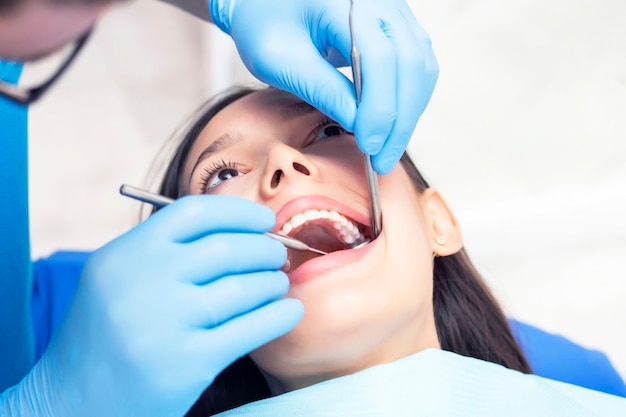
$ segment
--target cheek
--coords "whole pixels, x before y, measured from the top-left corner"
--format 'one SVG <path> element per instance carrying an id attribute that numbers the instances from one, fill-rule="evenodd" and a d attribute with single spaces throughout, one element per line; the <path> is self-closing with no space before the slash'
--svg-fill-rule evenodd
<path id="1" fill-rule="evenodd" d="M 329 146 L 306 154 L 317 166 L 322 175 L 334 183 L 338 183 L 354 190 L 361 188 L 367 192 L 367 180 L 365 166 L 365 156 L 351 143 L 346 143 L 333 147 Z"/>
<path id="2" fill-rule="evenodd" d="M 432 289 L 432 251 L 430 244 L 429 222 L 424 213 L 420 197 L 405 173 L 398 167 L 389 174 L 379 178 L 383 221 L 384 242 L 386 246 L 386 264 L 388 274 L 402 279 L 411 285 L 428 289 Z"/>

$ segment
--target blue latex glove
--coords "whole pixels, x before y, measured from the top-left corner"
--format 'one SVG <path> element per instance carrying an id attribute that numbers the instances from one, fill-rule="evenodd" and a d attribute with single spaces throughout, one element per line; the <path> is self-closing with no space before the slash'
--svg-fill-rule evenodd
<path id="1" fill-rule="evenodd" d="M 287 276 L 278 270 L 286 261 L 286 249 L 278 242 L 261 234 L 271 228 L 275 220 L 274 214 L 267 208 L 241 198 L 208 196 L 191 196 L 182 198 L 161 210 L 133 229 L 94 253 L 87 262 L 75 297 L 65 318 L 40 361 L 20 384 L 4 393 L 0 415 L 79 417 L 91 416 L 182 416 L 221 371 L 239 357 L 290 330 L 301 319 L 303 308 L 299 300 L 282 299 L 288 288 Z"/>
<path id="2" fill-rule="evenodd" d="M 378 173 L 384 174 L 390 171 L 404 152 L 418 120 L 430 100 L 438 75 L 438 68 L 429 37 L 417 22 L 404 0 L 355 0 L 354 21 L 356 42 L 362 55 L 362 99 L 357 111 L 353 84 L 334 67 L 350 62 L 349 0 L 209 0 L 210 13 L 214 22 L 234 40 L 242 60 L 252 74 L 264 82 L 295 94 L 337 121 L 347 129 L 354 132 L 360 149 L 373 156 L 373 166 Z"/>

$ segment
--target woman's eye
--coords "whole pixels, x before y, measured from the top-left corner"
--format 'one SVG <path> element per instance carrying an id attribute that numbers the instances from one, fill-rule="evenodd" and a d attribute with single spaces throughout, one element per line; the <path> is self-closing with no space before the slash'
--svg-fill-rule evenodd
<path id="1" fill-rule="evenodd" d="M 336 122 L 330 122 L 332 123 L 327 123 L 319 128 L 312 142 L 313 143 L 324 139 L 328 137 L 342 135 L 349 133 Z"/>
<path id="2" fill-rule="evenodd" d="M 345 131 L 341 126 L 337 125 L 330 125 L 332 126 L 327 126 L 323 131 L 322 133 L 327 136 L 331 136 L 340 135 L 344 133 L 345 133 Z"/>
<path id="3" fill-rule="evenodd" d="M 241 172 L 231 168 L 227 168 L 217 173 L 209 183 L 209 188 L 212 188 L 221 183 L 228 180 L 233 178 L 239 175 L 243 175 Z"/>
<path id="4" fill-rule="evenodd" d="M 245 174 L 233 168 L 224 168 L 212 174 L 207 179 L 206 184 L 204 187 L 206 192 L 218 186 L 224 182 L 241 175 Z"/>

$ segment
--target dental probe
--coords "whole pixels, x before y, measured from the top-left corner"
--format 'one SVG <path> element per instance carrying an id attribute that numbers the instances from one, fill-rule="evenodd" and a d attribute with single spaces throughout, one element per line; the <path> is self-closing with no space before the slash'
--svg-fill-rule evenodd
<path id="1" fill-rule="evenodd" d="M 371 217 L 373 240 L 378 237 L 382 229 L 382 215 L 381 211 L 379 190 L 378 186 L 377 175 L 373 168 L 372 163 L 371 156 L 365 155 L 367 179 L 369 189 L 372 219 Z M 356 98 L 357 102 L 357 107 L 360 102 L 361 96 L 362 81 L 361 64 L 361 56 L 356 44 L 353 23 L 353 14 L 354 0 L 350 0 L 349 22 L 351 41 L 351 50 L 352 72 Z"/>
<path id="2" fill-rule="evenodd" d="M 159 208 L 163 207 L 171 203 L 175 200 L 170 198 L 125 184 L 120 187 L 120 194 L 152 205 Z M 296 250 L 313 252 L 321 255 L 325 255 L 328 253 L 312 247 L 311 247 L 303 242 L 293 238 L 286 236 L 270 232 L 264 232 L 265 235 L 278 241 L 288 248 Z"/>

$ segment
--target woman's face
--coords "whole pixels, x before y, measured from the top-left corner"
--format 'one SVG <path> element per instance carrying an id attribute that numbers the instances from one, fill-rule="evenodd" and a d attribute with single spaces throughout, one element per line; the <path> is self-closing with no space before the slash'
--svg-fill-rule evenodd
<path id="1" fill-rule="evenodd" d="M 306 308 L 303 319 L 290 333 L 256 350 L 250 355 L 260 368 L 289 390 L 396 359 L 429 347 L 439 347 L 434 322 L 432 302 L 432 262 L 436 225 L 433 214 L 440 207 L 438 194 L 428 190 L 419 196 L 400 164 L 388 175 L 379 178 L 383 223 L 382 232 L 378 239 L 358 249 L 350 249 L 348 242 L 359 233 L 369 237 L 370 213 L 363 154 L 357 148 L 354 138 L 333 121 L 292 95 L 275 89 L 266 89 L 241 98 L 218 113 L 207 125 L 192 148 L 185 164 L 185 177 L 190 195 L 204 193 L 241 196 L 270 207 L 276 214 L 277 222 L 273 231 L 295 237 L 315 247 L 333 252 L 323 257 L 289 250 L 289 262 L 284 268 L 291 282 L 288 297 L 300 299 Z M 343 239 L 337 229 L 346 231 L 348 236 Z"/>

